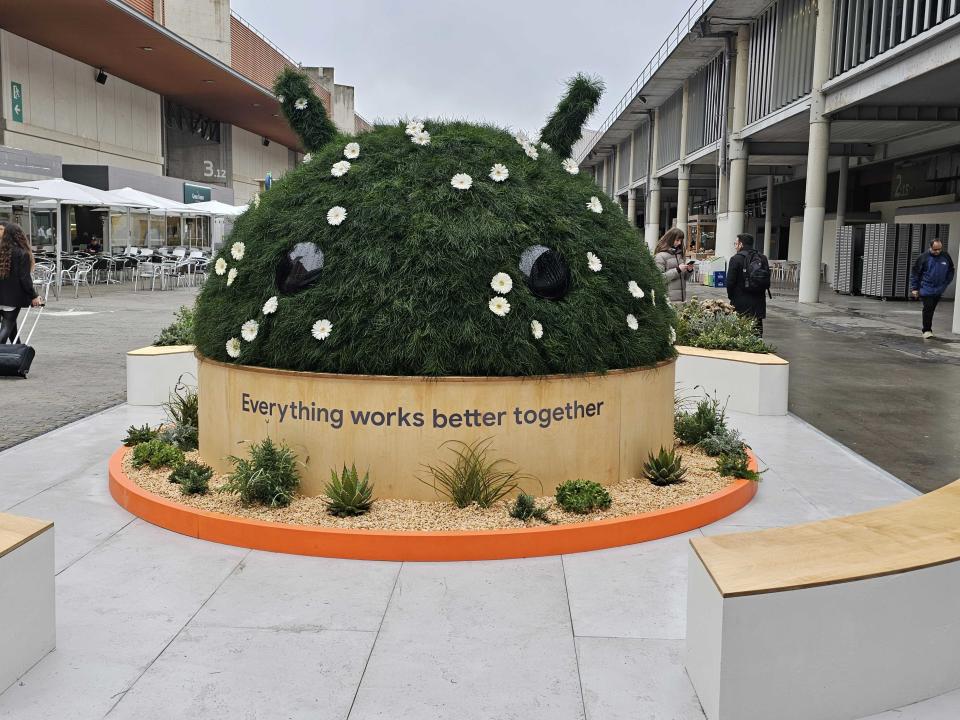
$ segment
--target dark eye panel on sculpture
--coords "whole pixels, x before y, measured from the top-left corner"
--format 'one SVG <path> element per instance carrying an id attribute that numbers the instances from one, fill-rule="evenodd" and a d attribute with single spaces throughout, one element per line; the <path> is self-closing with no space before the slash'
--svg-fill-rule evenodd
<path id="1" fill-rule="evenodd" d="M 549 300 L 560 300 L 568 294 L 571 284 L 571 273 L 567 263 L 561 254 L 543 245 L 536 245 L 527 248 L 521 255 L 519 269 L 524 276 L 528 287 L 535 296 Z"/>
<path id="2" fill-rule="evenodd" d="M 319 276 L 324 264 L 324 255 L 322 251 L 316 244 L 308 242 L 297 243 L 281 260 L 276 271 L 276 284 L 279 291 L 283 294 L 293 294 L 313 283 Z"/>

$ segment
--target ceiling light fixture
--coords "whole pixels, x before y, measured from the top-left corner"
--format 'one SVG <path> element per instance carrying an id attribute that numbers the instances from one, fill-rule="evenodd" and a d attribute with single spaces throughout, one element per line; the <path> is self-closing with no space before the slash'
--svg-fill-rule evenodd
<path id="1" fill-rule="evenodd" d="M 148 52 L 152 52 L 154 48 L 150 46 L 142 46 L 139 48 L 143 51 Z"/>

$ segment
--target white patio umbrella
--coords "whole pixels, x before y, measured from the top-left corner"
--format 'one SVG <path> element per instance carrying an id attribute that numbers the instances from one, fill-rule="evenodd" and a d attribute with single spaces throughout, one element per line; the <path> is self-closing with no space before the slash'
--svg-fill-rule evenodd
<path id="1" fill-rule="evenodd" d="M 236 217 L 240 215 L 248 209 L 247 205 L 234 206 L 215 200 L 207 201 L 190 204 L 188 207 L 215 215 L 215 216 Z"/>
<path id="2" fill-rule="evenodd" d="M 129 200 L 152 204 L 155 208 L 149 212 L 163 215 L 166 226 L 166 215 L 173 214 L 181 216 L 181 235 L 182 233 L 183 216 L 207 216 L 213 214 L 209 211 L 195 208 L 197 204 L 187 204 L 127 187 L 112 191 Z"/>

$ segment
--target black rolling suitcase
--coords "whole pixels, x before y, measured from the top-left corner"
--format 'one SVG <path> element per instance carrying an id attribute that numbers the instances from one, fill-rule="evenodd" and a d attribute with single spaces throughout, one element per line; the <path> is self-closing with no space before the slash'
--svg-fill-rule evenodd
<path id="1" fill-rule="evenodd" d="M 29 344 L 43 310 L 41 305 L 34 319 L 33 325 L 24 343 L 19 343 L 20 331 L 12 344 L 0 344 L 0 376 L 19 377 L 26 378 L 35 356 L 35 350 Z M 23 320 L 20 330 L 25 326 L 32 308 L 28 308 Z"/>

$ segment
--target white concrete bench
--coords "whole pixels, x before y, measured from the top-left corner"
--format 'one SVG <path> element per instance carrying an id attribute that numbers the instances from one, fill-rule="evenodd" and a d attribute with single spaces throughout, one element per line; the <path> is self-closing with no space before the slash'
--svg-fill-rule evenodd
<path id="1" fill-rule="evenodd" d="M 38 520 L 0 513 L 0 693 L 12 684 L 31 667 L 55 647 L 54 535 L 52 522 Z"/>
<path id="2" fill-rule="evenodd" d="M 690 391 L 697 385 L 708 394 L 715 395 L 722 402 L 726 401 L 729 409 L 757 415 L 786 415 L 788 406 L 789 362 L 775 355 L 770 354 L 701 349 L 687 346 L 677 346 L 676 382 L 683 390 Z"/>
<path id="3" fill-rule="evenodd" d="M 178 346 L 151 346 L 127 352 L 127 401 L 129 405 L 154 406 L 166 402 L 182 376 L 187 385 L 196 385 L 197 371 L 197 363 L 192 344 Z"/>
<path id="4" fill-rule="evenodd" d="M 709 720 L 845 720 L 875 714 L 960 688 L 960 485 L 960 481 L 924 496 L 867 513 L 785 528 L 700 538 L 691 541 L 687 622 L 687 670 Z"/>

